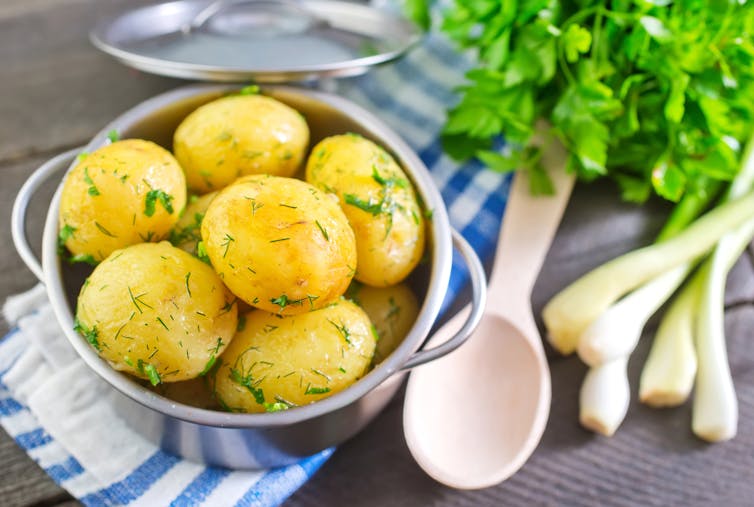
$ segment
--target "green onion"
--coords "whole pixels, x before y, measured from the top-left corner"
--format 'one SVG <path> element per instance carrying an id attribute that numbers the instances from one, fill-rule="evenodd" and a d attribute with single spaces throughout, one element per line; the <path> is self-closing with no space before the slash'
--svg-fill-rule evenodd
<path id="1" fill-rule="evenodd" d="M 623 356 L 611 361 L 604 363 L 589 370 L 582 384 L 580 395 L 580 410 L 579 419 L 582 426 L 596 432 L 610 437 L 616 430 L 625 417 L 630 402 L 630 389 L 626 373 L 628 356 Z"/>
<path id="2" fill-rule="evenodd" d="M 544 308 L 543 317 L 551 345 L 562 353 L 569 354 L 576 350 L 580 336 L 589 325 L 617 299 L 633 289 L 670 269 L 690 261 L 706 252 L 728 231 L 742 224 L 746 219 L 754 214 L 754 192 L 750 192 L 743 197 L 719 206 L 698 219 L 686 229 L 671 239 L 629 252 L 593 270 L 558 293 Z"/>

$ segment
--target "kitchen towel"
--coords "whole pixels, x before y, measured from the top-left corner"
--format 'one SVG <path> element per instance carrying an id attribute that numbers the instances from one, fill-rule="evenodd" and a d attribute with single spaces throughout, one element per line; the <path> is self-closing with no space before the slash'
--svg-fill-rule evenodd
<path id="1" fill-rule="evenodd" d="M 329 449 L 289 467 L 262 471 L 235 471 L 207 467 L 169 455 L 137 435 L 116 416 L 107 396 L 108 387 L 78 359 L 57 325 L 42 286 L 8 299 L 3 314 L 13 329 L 0 343 L 0 424 L 53 479 L 85 505 L 268 506 L 280 504 L 316 472 L 334 450 Z M 329 83 L 341 94 L 375 113 L 410 144 L 429 168 L 447 206 L 451 222 L 485 260 L 494 250 L 510 178 L 485 169 L 477 162 L 458 164 L 443 153 L 439 138 L 447 107 L 458 99 L 452 90 L 461 83 L 470 59 L 455 51 L 449 41 L 430 33 L 421 45 L 397 62 L 379 67 L 360 77 Z M 461 257 L 454 255 L 450 285 L 444 308 L 452 302 L 467 278 Z"/>

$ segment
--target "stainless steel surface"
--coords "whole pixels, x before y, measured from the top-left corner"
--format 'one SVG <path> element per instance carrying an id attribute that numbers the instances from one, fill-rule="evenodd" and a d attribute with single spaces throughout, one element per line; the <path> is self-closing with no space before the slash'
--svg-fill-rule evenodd
<path id="1" fill-rule="evenodd" d="M 24 184 L 19 191 L 14 202 L 11 215 L 11 229 L 13 242 L 17 252 L 28 268 L 40 281 L 44 280 L 43 270 L 40 262 L 35 255 L 26 236 L 26 214 L 32 197 L 42 184 L 63 167 L 70 165 L 74 157 L 84 148 L 77 148 L 63 153 L 49 160 L 36 171 L 32 175 Z"/>
<path id="2" fill-rule="evenodd" d="M 464 343 L 471 335 L 480 323 L 486 306 L 487 294 L 486 276 L 482 265 L 472 261 L 476 255 L 471 246 L 457 230 L 452 230 L 454 244 L 463 257 L 470 272 L 472 293 L 471 298 L 473 302 L 469 313 L 460 329 L 446 341 L 439 345 L 416 353 L 409 358 L 403 366 L 403 370 L 408 370 L 444 356 L 453 351 Z"/>
<path id="3" fill-rule="evenodd" d="M 408 50 L 420 40 L 421 32 L 414 24 L 388 12 L 349 2 L 330 0 L 179 0 L 171 2 L 138 8 L 101 20 L 89 35 L 94 45 L 128 65 L 144 71 L 167 76 L 225 82 L 254 81 L 260 83 L 280 83 L 328 77 L 357 75 L 367 71 L 369 67 L 393 60 Z"/>
<path id="4" fill-rule="evenodd" d="M 360 107 L 335 95 L 309 90 L 279 86 L 262 88 L 264 92 L 304 113 L 310 126 L 313 144 L 325 136 L 345 132 L 356 132 L 376 141 L 393 154 L 406 170 L 427 208 L 433 211 L 428 230 L 429 262 L 412 275 L 412 283 L 422 303 L 416 322 L 400 346 L 387 358 L 362 379 L 344 391 L 310 405 L 276 413 L 244 414 L 206 410 L 180 404 L 154 393 L 129 377 L 112 369 L 73 329 L 73 310 L 80 287 L 91 268 L 62 263 L 57 252 L 58 213 L 62 184 L 58 189 L 50 205 L 43 235 L 42 262 L 45 283 L 56 316 L 72 345 L 89 366 L 123 395 L 118 405 L 122 413 L 140 431 L 171 452 L 215 465 L 239 468 L 252 468 L 281 465 L 342 442 L 356 433 L 378 414 L 399 387 L 400 370 L 408 363 L 418 364 L 429 360 L 429 356 L 415 355 L 431 329 L 447 291 L 452 255 L 452 231 L 442 199 L 423 163 L 407 145 L 378 119 Z M 225 85 L 194 85 L 175 90 L 146 101 L 125 113 L 102 130 L 85 149 L 91 151 L 106 143 L 108 131 L 117 130 L 123 138 L 136 137 L 149 139 L 169 147 L 175 127 L 193 109 L 232 90 Z M 485 295 L 483 269 L 474 251 L 456 234 L 455 240 L 472 274 L 474 306 L 480 307 Z M 453 349 L 468 337 L 463 333 L 454 339 Z M 429 351 L 432 358 L 450 351 Z M 41 174 L 50 172 L 49 164 L 40 169 Z M 57 164 L 71 161 L 67 159 L 57 158 Z"/>

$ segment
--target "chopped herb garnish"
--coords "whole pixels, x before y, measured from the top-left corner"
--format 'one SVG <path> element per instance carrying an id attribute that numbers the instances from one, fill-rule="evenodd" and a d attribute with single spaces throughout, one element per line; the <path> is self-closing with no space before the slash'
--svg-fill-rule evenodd
<path id="1" fill-rule="evenodd" d="M 264 405 L 266 412 L 270 413 L 272 412 L 276 412 L 286 410 L 290 408 L 286 403 L 280 402 L 276 402 L 274 403 L 264 403 Z"/>
<path id="2" fill-rule="evenodd" d="M 200 232 L 201 226 L 204 217 L 204 213 L 194 213 L 194 221 L 182 228 L 171 230 L 169 238 L 170 242 L 174 245 L 177 246 L 185 242 L 202 240 Z"/>
<path id="3" fill-rule="evenodd" d="M 240 89 L 238 93 L 240 95 L 256 95 L 260 93 L 260 88 L 258 85 L 252 84 L 254 85 L 248 85 Z"/>
<path id="4" fill-rule="evenodd" d="M 229 247 L 231 243 L 235 242 L 235 240 L 233 237 L 226 233 L 224 239 L 223 244 L 222 242 L 220 246 L 224 246 L 225 248 L 223 254 L 223 258 L 225 258 L 228 252 Z"/>
<path id="5" fill-rule="evenodd" d="M 213 367 L 217 360 L 217 356 L 215 354 L 211 354 L 209 359 L 205 365 L 203 369 L 199 374 L 199 376 L 204 376 L 209 372 L 211 371 Z M 188 350 L 187 353 L 188 355 Z"/>
<path id="6" fill-rule="evenodd" d="M 144 214 L 149 217 L 153 216 L 156 210 L 156 202 L 160 202 L 165 210 L 171 215 L 174 211 L 172 201 L 173 197 L 162 190 L 156 189 L 152 189 L 147 192 L 145 199 L 145 205 Z"/>
<path id="7" fill-rule="evenodd" d="M 188 272 L 185 277 L 185 281 L 186 289 L 187 293 L 190 298 L 192 297 L 189 281 L 191 274 L 191 272 Z"/>
<path id="8" fill-rule="evenodd" d="M 301 305 L 304 299 L 293 300 L 289 299 L 287 295 L 283 294 L 280 296 L 275 298 L 271 298 L 270 301 L 272 303 L 279 306 L 281 310 L 290 305 Z"/>
<path id="9" fill-rule="evenodd" d="M 115 238 L 118 236 L 116 236 L 110 232 L 99 223 L 97 221 L 93 221 L 95 225 L 101 233 L 107 236 Z"/>
<path id="10" fill-rule="evenodd" d="M 122 331 L 125 327 L 127 324 L 128 323 L 124 324 L 117 330 L 117 331 L 114 337 L 114 340 L 117 340 L 120 335 Z"/>
<path id="11" fill-rule="evenodd" d="M 150 309 L 154 308 L 141 300 L 142 297 L 147 294 L 146 292 L 141 294 L 137 296 L 134 296 L 130 287 L 127 287 L 128 292 L 131 300 L 134 305 L 139 313 L 142 314 L 143 312 L 141 305 Z"/>
<path id="12" fill-rule="evenodd" d="M 98 331 L 96 325 L 89 328 L 82 324 L 78 318 L 75 318 L 74 323 L 74 330 L 83 336 L 89 344 L 93 347 L 98 351 L 101 351 L 101 347 L 98 338 Z"/>
<path id="13" fill-rule="evenodd" d="M 333 321 L 329 319 L 328 318 L 328 322 L 330 322 L 338 331 L 343 337 L 346 342 L 350 345 L 351 343 L 351 339 L 350 341 L 351 334 L 349 329 L 343 324 L 339 325 Z"/>
<path id="14" fill-rule="evenodd" d="M 270 242 L 268 243 L 273 243 L 285 241 L 290 240 L 290 237 L 283 237 L 285 238 L 280 238 L 268 241 Z"/>
<path id="15" fill-rule="evenodd" d="M 346 204 L 354 206 L 362 210 L 375 216 L 383 212 L 382 206 L 382 202 L 375 202 L 370 199 L 369 201 L 365 201 L 354 194 L 344 194 L 344 200 Z"/>
<path id="16" fill-rule="evenodd" d="M 315 223 L 321 232 L 324 237 L 326 241 L 329 241 L 329 235 L 326 229 L 322 226 L 318 220 L 315 220 Z"/>
<path id="17" fill-rule="evenodd" d="M 153 386 L 155 386 L 161 383 L 161 379 L 159 373 L 154 365 L 145 362 L 141 359 L 139 359 L 137 365 L 137 370 L 143 375 L 147 376 Z"/>
<path id="18" fill-rule="evenodd" d="M 209 257 L 206 251 L 206 248 L 203 241 L 199 241 L 197 244 L 197 257 L 202 261 L 211 266 L 211 262 Z"/>
<path id="19" fill-rule="evenodd" d="M 119 141 L 120 137 L 118 131 L 114 129 L 108 132 L 107 136 L 108 140 L 112 143 Z"/>
<path id="20" fill-rule="evenodd" d="M 309 302 L 310 304 L 310 308 L 314 309 L 314 303 L 318 298 L 319 300 L 319 296 L 313 295 L 307 295 L 306 298 Z"/>
<path id="21" fill-rule="evenodd" d="M 85 151 L 83 151 L 77 155 L 77 161 L 80 162 L 81 162 L 86 159 L 89 155 L 89 153 Z"/>
<path id="22" fill-rule="evenodd" d="M 337 368 L 339 369 L 339 371 L 345 374 L 346 372 L 346 370 L 342 367 Z"/>
<path id="23" fill-rule="evenodd" d="M 139 232 L 138 234 L 140 238 L 141 238 L 143 242 L 151 242 L 155 235 L 155 231 L 147 231 L 146 235 Z"/>
<path id="24" fill-rule="evenodd" d="M 307 395 L 315 395 L 328 393 L 332 390 L 328 387 L 312 387 L 311 385 L 307 385 L 307 387 L 304 394 Z"/>
<path id="25" fill-rule="evenodd" d="M 400 188 L 408 188 L 408 181 L 402 178 L 395 177 L 385 178 L 380 175 L 377 167 L 373 165 L 372 168 L 372 178 L 378 183 L 383 186 L 396 186 Z"/>
<path id="26" fill-rule="evenodd" d="M 67 260 L 71 263 L 85 263 L 94 266 L 98 265 L 98 261 L 90 254 L 77 254 L 72 256 Z"/>
<path id="27" fill-rule="evenodd" d="M 218 317 L 225 314 L 229 312 L 237 302 L 237 299 L 234 299 L 234 300 L 230 302 L 226 302 L 224 306 L 223 305 L 222 310 L 218 315 Z"/>
<path id="28" fill-rule="evenodd" d="M 66 224 L 59 230 L 58 241 L 58 253 L 60 254 L 64 253 L 65 245 L 68 239 L 73 238 L 76 228 Z"/>
<path id="29" fill-rule="evenodd" d="M 90 196 L 96 196 L 101 195 L 88 173 L 88 167 L 84 167 L 84 182 L 89 185 L 90 185 L 87 191 Z"/>
<path id="30" fill-rule="evenodd" d="M 254 216 L 256 212 L 257 211 L 262 207 L 264 206 L 264 203 L 257 203 L 257 201 L 253 198 L 248 197 L 244 197 L 245 199 L 250 201 L 251 205 L 252 216 Z"/>
<path id="31" fill-rule="evenodd" d="M 170 330 L 163 320 L 159 317 L 157 317 L 156 320 L 168 331 Z"/>
<path id="32" fill-rule="evenodd" d="M 257 384 L 261 381 L 254 381 L 253 377 L 250 372 L 245 376 L 240 373 L 238 369 L 232 367 L 230 376 L 231 380 L 244 387 L 251 393 L 257 403 L 261 405 L 265 405 L 265 399 L 263 391 L 261 388 L 255 387 L 255 383 Z"/>
<path id="33" fill-rule="evenodd" d="M 332 380 L 330 376 L 329 376 L 317 369 L 312 368 L 311 371 L 315 374 L 320 376 L 324 378 L 329 382 Z"/>
<path id="34" fill-rule="evenodd" d="M 288 208 L 293 209 L 298 209 L 298 207 L 296 206 L 283 203 L 279 203 L 279 206 Z"/>

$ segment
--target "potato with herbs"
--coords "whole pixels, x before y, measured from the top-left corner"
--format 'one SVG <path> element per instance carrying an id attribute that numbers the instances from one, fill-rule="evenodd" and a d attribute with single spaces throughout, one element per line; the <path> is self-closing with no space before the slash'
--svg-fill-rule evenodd
<path id="1" fill-rule="evenodd" d="M 198 244 L 201 240 L 201 224 L 206 211 L 217 192 L 213 192 L 200 196 L 191 196 L 187 205 L 180 218 L 170 233 L 170 242 L 174 245 L 194 255 L 198 255 Z"/>
<path id="2" fill-rule="evenodd" d="M 233 341 L 221 358 L 223 364 L 212 374 L 216 398 L 226 409 L 243 412 L 259 412 L 283 410 L 295 406 L 305 405 L 332 395 L 348 387 L 368 371 L 375 348 L 376 338 L 371 322 L 362 309 L 348 300 L 341 299 L 325 308 L 295 316 L 281 317 L 257 309 L 247 314 L 244 328 L 236 334 Z"/>
<path id="3" fill-rule="evenodd" d="M 300 166 L 309 142 L 309 128 L 302 115 L 290 107 L 275 99 L 261 95 L 234 95 L 217 99 L 198 108 L 184 119 L 174 133 L 174 153 L 186 173 L 189 189 L 199 194 L 221 189 L 231 183 L 240 176 L 254 174 L 269 174 L 283 176 L 292 176 Z"/>
<path id="4" fill-rule="evenodd" d="M 63 185 L 59 215 L 59 243 L 70 251 L 73 260 L 82 260 L 94 264 L 104 259 L 115 250 L 137 243 L 162 240 L 169 234 L 186 202 L 186 186 L 184 174 L 174 157 L 165 149 L 149 141 L 134 139 L 112 142 L 87 155 L 81 155 L 78 162 L 68 174 Z"/>
<path id="5" fill-rule="evenodd" d="M 114 368 L 148 380 L 154 384 L 192 379 L 207 372 L 232 339 L 238 322 L 235 298 L 226 288 L 212 268 L 198 259 L 166 242 L 133 245 L 115 252 L 96 267 L 81 289 L 76 312 L 76 329 Z"/>
<path id="6" fill-rule="evenodd" d="M 402 342 L 416 321 L 419 311 L 419 305 L 416 297 L 411 289 L 403 283 L 388 287 L 372 287 L 355 281 L 348 290 L 345 296 L 351 299 L 363 309 L 375 326 L 379 338 L 374 356 L 374 364 L 378 364 L 390 355 Z"/>
<path id="7" fill-rule="evenodd" d="M 355 278 L 364 283 L 378 287 L 390 286 L 404 280 L 419 262 L 423 254 L 425 241 L 425 225 L 423 215 L 412 186 L 402 169 L 386 151 L 371 141 L 353 133 L 328 137 L 314 147 L 308 160 L 306 170 L 306 180 L 319 188 L 338 195 L 343 209 L 355 233 L 357 247 L 358 265 Z"/>
<path id="8" fill-rule="evenodd" d="M 265 175 L 243 177 L 220 192 L 211 203 L 202 222 L 201 231 L 204 248 L 213 266 L 230 290 L 245 302 L 257 308 L 283 315 L 297 314 L 320 308 L 336 300 L 344 293 L 352 278 L 357 261 L 354 234 L 336 199 L 301 180 Z"/>

